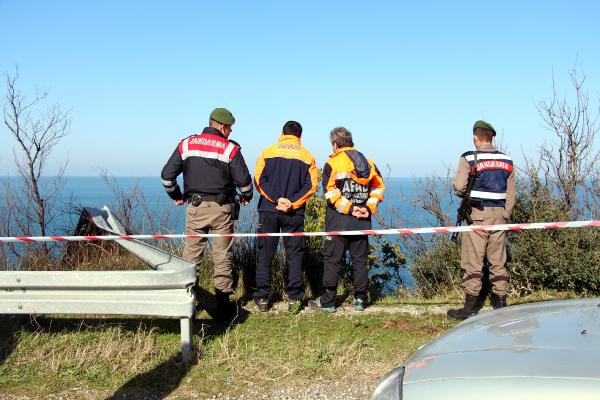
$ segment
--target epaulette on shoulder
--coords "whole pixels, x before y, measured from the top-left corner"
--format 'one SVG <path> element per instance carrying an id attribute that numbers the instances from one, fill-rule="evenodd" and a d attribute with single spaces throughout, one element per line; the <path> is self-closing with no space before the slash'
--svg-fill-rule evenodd
<path id="1" fill-rule="evenodd" d="M 466 157 L 466 156 L 474 154 L 474 151 L 468 151 L 464 153 L 460 156 L 462 157 Z"/>
<path id="2" fill-rule="evenodd" d="M 227 140 L 240 148 L 241 151 L 241 145 L 237 142 L 233 140 L 229 139 Z"/>

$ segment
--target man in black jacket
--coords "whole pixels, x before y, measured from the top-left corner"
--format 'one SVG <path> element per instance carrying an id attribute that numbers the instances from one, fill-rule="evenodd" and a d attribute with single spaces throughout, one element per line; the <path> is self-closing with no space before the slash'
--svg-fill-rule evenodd
<path id="1" fill-rule="evenodd" d="M 202 133 L 193 135 L 181 140 L 163 169 L 161 175 L 164 188 L 177 205 L 188 203 L 186 211 L 186 234 L 205 234 L 209 232 L 220 234 L 233 234 L 236 186 L 242 195 L 242 204 L 247 204 L 253 196 L 253 188 L 250 175 L 238 144 L 228 139 L 236 119 L 226 108 L 216 108 L 210 115 L 209 127 L 205 128 Z M 233 313 L 234 309 L 229 301 L 229 297 L 233 290 L 232 284 L 231 249 L 233 242 L 232 237 L 219 237 L 213 239 L 214 283 L 219 318 L 227 318 Z M 202 260 L 207 238 L 187 238 L 183 253 L 184 258 L 199 265 Z M 183 195 L 175 179 L 183 172 L 184 190 Z"/>

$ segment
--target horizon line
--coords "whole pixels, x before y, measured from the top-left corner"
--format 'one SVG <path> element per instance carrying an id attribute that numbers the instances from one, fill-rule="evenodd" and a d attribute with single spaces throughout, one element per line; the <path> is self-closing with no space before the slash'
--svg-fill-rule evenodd
<path id="1" fill-rule="evenodd" d="M 160 179 L 160 175 L 106 175 L 107 177 L 122 178 L 155 178 Z M 63 175 L 64 178 L 101 178 L 101 175 Z M 425 178 L 438 175 L 431 175 L 427 176 L 425 175 L 423 176 L 385 176 L 382 178 L 387 179 L 392 178 L 396 179 L 403 178 Z M 0 175 L 0 179 L 5 178 L 21 178 L 21 175 Z M 39 178 L 51 178 L 56 177 L 56 175 L 46 175 Z"/>

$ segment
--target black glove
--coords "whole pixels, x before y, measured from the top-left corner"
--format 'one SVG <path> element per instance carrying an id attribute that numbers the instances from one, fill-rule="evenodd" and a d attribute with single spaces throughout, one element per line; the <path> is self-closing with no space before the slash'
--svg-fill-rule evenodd
<path id="1" fill-rule="evenodd" d="M 246 202 L 250 202 L 252 200 L 253 196 L 253 192 L 251 190 L 250 192 L 241 194 L 241 196 Z"/>

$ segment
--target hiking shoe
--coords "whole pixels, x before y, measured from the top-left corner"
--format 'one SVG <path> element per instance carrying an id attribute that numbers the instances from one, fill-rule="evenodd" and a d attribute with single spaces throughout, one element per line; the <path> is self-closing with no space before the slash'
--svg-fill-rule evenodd
<path id="1" fill-rule="evenodd" d="M 255 303 L 257 307 L 258 311 L 263 312 L 267 312 L 269 309 L 269 304 L 268 300 L 263 298 L 264 299 L 255 299 Z"/>
<path id="2" fill-rule="evenodd" d="M 309 300 L 308 305 L 310 308 L 330 313 L 336 312 L 336 310 L 335 306 L 333 307 L 323 307 L 320 301 L 320 297 L 317 298 L 313 300 Z"/>
<path id="3" fill-rule="evenodd" d="M 303 305 L 301 300 L 289 300 L 288 303 L 288 311 L 293 314 L 298 314 L 303 309 Z"/>
<path id="4" fill-rule="evenodd" d="M 357 311 L 361 311 L 361 312 L 365 310 L 365 304 L 364 300 L 356 298 L 354 300 L 354 309 Z"/>

